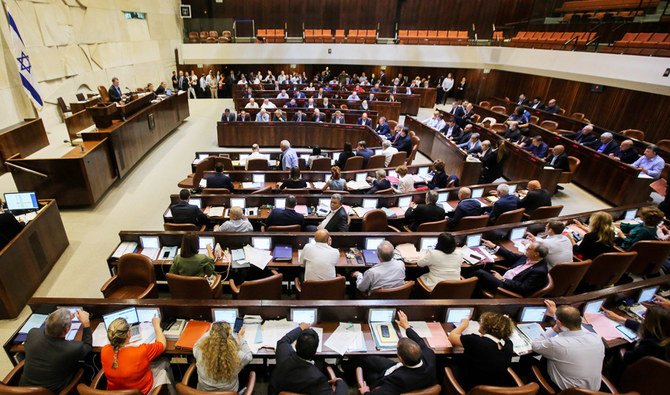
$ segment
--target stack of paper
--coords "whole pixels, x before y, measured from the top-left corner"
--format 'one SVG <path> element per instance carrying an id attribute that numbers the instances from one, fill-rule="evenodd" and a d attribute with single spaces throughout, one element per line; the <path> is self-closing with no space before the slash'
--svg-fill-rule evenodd
<path id="1" fill-rule="evenodd" d="M 383 211 L 384 211 L 388 219 L 389 218 L 393 218 L 397 216 L 398 215 L 396 211 L 392 209 L 384 207 L 380 209 Z"/>
<path id="2" fill-rule="evenodd" d="M 529 354 L 532 350 L 531 344 L 521 332 L 514 326 L 512 333 L 510 337 L 510 342 L 512 340 L 514 353 L 518 355 Z"/>
<path id="3" fill-rule="evenodd" d="M 211 217 L 223 217 L 224 215 L 225 208 L 222 206 L 212 206 L 214 207 L 210 207 L 209 210 L 208 216 Z"/>
<path id="4" fill-rule="evenodd" d="M 245 189 L 258 189 L 262 187 L 262 183 L 246 182 L 242 182 L 242 188 Z"/>
<path id="5" fill-rule="evenodd" d="M 257 353 L 259 349 L 266 348 L 275 349 L 278 341 L 286 334 L 295 328 L 297 324 L 293 322 L 284 319 L 280 320 L 267 320 L 261 325 L 245 325 L 245 337 L 253 353 Z M 254 326 L 256 330 L 252 330 Z"/>
<path id="6" fill-rule="evenodd" d="M 402 258 L 405 263 L 416 263 L 420 259 L 421 255 L 415 248 L 414 244 L 408 243 L 404 243 L 396 246 L 396 251 L 400 254 Z"/>
<path id="7" fill-rule="evenodd" d="M 428 324 L 424 321 L 408 321 L 413 330 L 422 338 L 427 338 L 431 337 L 432 333 L 428 326 Z M 406 332 L 403 328 L 400 328 L 401 337 L 407 337 Z"/>
<path id="8" fill-rule="evenodd" d="M 360 181 L 351 180 L 346 183 L 347 188 L 350 190 L 358 190 L 367 189 L 371 188 L 370 184 L 364 181 Z"/>
<path id="9" fill-rule="evenodd" d="M 363 352 L 367 351 L 361 325 L 362 324 L 340 323 L 338 327 L 331 335 L 325 343 L 326 346 L 338 354 L 343 355 L 348 352 Z"/>
<path id="10" fill-rule="evenodd" d="M 585 313 L 584 316 L 585 320 L 592 326 L 596 333 L 606 340 L 611 340 L 623 337 L 622 334 L 615 328 L 620 324 L 617 322 L 612 320 L 603 314 L 601 313 Z"/>
<path id="11" fill-rule="evenodd" d="M 371 208 L 355 207 L 357 208 L 353 208 L 353 210 L 356 214 L 357 216 L 362 217 L 369 211 L 373 210 Z"/>
<path id="12" fill-rule="evenodd" d="M 138 243 L 134 242 L 126 241 L 128 242 L 123 242 L 120 244 L 112 255 L 113 258 L 119 258 L 123 255 L 129 253 L 133 253 L 137 248 Z"/>
<path id="13" fill-rule="evenodd" d="M 267 265 L 273 258 L 270 251 L 264 250 L 260 250 L 252 247 L 252 246 L 247 245 L 243 247 L 246 261 L 262 270 L 264 270 Z"/>
<path id="14" fill-rule="evenodd" d="M 323 189 L 325 185 L 325 182 L 312 182 L 312 185 L 314 189 Z"/>
<path id="15" fill-rule="evenodd" d="M 517 327 L 520 331 L 527 339 L 528 341 L 532 342 L 540 338 L 544 332 L 544 328 L 536 322 L 534 323 L 521 323 L 517 324 Z"/>
<path id="16" fill-rule="evenodd" d="M 432 322 L 427 324 L 429 329 L 432 335 L 426 339 L 430 347 L 435 349 L 452 347 L 452 345 L 448 339 L 447 335 L 443 328 L 441 323 L 436 322 Z"/>

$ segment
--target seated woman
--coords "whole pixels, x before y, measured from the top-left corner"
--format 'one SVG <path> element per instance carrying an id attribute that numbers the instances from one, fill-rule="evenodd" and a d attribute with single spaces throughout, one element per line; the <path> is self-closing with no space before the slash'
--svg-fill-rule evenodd
<path id="1" fill-rule="evenodd" d="M 287 120 L 285 115 L 281 109 L 277 109 L 273 114 L 272 122 L 286 122 L 286 120 Z"/>
<path id="2" fill-rule="evenodd" d="M 207 244 L 207 255 L 199 254 L 199 241 L 198 234 L 194 232 L 189 232 L 183 236 L 180 250 L 180 254 L 175 257 L 170 269 L 170 273 L 186 276 L 195 276 L 200 277 L 213 275 L 214 271 L 214 263 L 213 246 Z"/>
<path id="3" fill-rule="evenodd" d="M 325 184 L 322 191 L 330 190 L 341 191 L 346 190 L 346 180 L 340 178 L 340 168 L 337 166 L 333 166 L 331 169 L 331 177 Z"/>
<path id="4" fill-rule="evenodd" d="M 232 207 L 229 211 L 229 215 L 230 219 L 219 226 L 214 226 L 214 231 L 221 232 L 253 232 L 253 226 L 244 215 L 242 208 L 238 207 Z"/>
<path id="5" fill-rule="evenodd" d="M 647 206 L 642 208 L 638 211 L 638 215 L 642 221 L 642 223 L 631 224 L 622 222 L 619 226 L 615 228 L 617 233 L 617 242 L 623 249 L 627 250 L 638 241 L 645 240 L 658 240 L 657 228 L 664 218 L 664 214 L 661 210 L 654 206 Z"/>
<path id="6" fill-rule="evenodd" d="M 408 170 L 406 165 L 400 165 L 395 170 L 398 175 L 399 181 L 398 186 L 396 192 L 399 193 L 406 193 L 411 192 L 415 190 L 414 185 L 414 179 L 412 175 L 408 174 Z"/>
<path id="7" fill-rule="evenodd" d="M 310 170 L 312 168 L 312 164 L 314 160 L 315 159 L 324 157 L 322 154 L 321 149 L 319 146 L 315 146 L 312 148 L 312 152 L 310 156 L 308 157 L 307 162 L 307 166 Z"/>
<path id="8" fill-rule="evenodd" d="M 288 188 L 292 189 L 307 188 L 307 182 L 301 178 L 300 170 L 297 166 L 290 169 L 290 178 L 282 182 L 281 186 L 278 188 L 282 190 Z"/>
<path id="9" fill-rule="evenodd" d="M 439 189 L 446 188 L 448 183 L 448 176 L 445 171 L 445 165 L 443 161 L 438 159 L 434 162 L 433 166 L 434 170 L 434 175 L 430 182 L 427 184 L 429 189 Z"/>
<path id="10" fill-rule="evenodd" d="M 454 237 L 450 234 L 445 232 L 439 235 L 437 243 L 434 250 L 428 250 L 427 254 L 416 263 L 420 267 L 428 267 L 429 272 L 422 275 L 420 278 L 425 286 L 432 291 L 435 286 L 441 281 L 450 280 L 460 280 L 461 265 L 463 261 L 462 255 L 460 249 L 456 250 L 456 243 Z"/>
<path id="11" fill-rule="evenodd" d="M 131 337 L 129 323 L 123 318 L 116 318 L 107 329 L 107 336 L 110 343 L 102 348 L 100 357 L 102 366 L 107 382 L 107 390 L 112 391 L 130 389 L 135 389 L 147 394 L 156 387 L 163 384 L 171 386 L 173 382 L 169 361 L 163 358 L 157 359 L 164 351 L 166 346 L 166 339 L 160 326 L 160 318 L 154 317 L 152 321 L 156 338 L 155 342 L 126 348 Z"/>
<path id="12" fill-rule="evenodd" d="M 225 322 L 214 322 L 208 333 L 198 340 L 193 349 L 193 354 L 196 361 L 198 380 L 197 389 L 205 391 L 232 391 L 237 392 L 239 388 L 238 374 L 252 359 L 252 353 L 244 337 L 244 327 L 237 335 L 233 334 L 231 326 Z"/>
<path id="13" fill-rule="evenodd" d="M 462 332 L 469 326 L 469 320 L 463 320 L 457 328 L 450 332 L 448 338 L 452 345 L 456 347 L 463 347 L 463 356 L 456 373 L 460 383 L 466 391 L 478 385 L 509 386 L 510 379 L 507 370 L 511 364 L 513 355 L 513 345 L 509 338 L 512 333 L 513 323 L 508 316 L 492 312 L 484 312 L 479 319 L 479 334 L 462 335 Z"/>
<path id="14" fill-rule="evenodd" d="M 575 225 L 587 232 L 580 243 L 577 245 L 571 232 L 565 232 L 572 243 L 574 254 L 584 260 L 590 259 L 594 259 L 598 256 L 604 253 L 615 252 L 614 244 L 615 230 L 612 218 L 609 213 L 600 211 L 591 215 L 589 221 L 589 227 L 575 219 Z"/>
<path id="15" fill-rule="evenodd" d="M 339 156 L 336 162 L 336 166 L 338 166 L 340 170 L 341 169 L 345 169 L 344 168 L 348 159 L 356 155 L 353 151 L 353 148 L 351 143 L 347 142 L 344 143 L 343 151 Z"/>

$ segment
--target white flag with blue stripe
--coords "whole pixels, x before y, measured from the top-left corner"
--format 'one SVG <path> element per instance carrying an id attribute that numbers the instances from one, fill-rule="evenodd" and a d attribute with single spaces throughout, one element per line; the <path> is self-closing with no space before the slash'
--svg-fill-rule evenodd
<path id="1" fill-rule="evenodd" d="M 37 109 L 41 110 L 44 104 L 40 94 L 38 84 L 36 80 L 33 68 L 26 50 L 25 44 L 17 26 L 6 4 L 4 5 L 7 13 L 7 17 L 11 39 L 11 47 L 12 53 L 17 65 L 23 88 Z"/>

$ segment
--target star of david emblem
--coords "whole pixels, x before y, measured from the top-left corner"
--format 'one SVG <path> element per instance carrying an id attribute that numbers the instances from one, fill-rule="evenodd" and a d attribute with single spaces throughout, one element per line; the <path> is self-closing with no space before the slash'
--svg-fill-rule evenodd
<path id="1" fill-rule="evenodd" d="M 19 62 L 20 66 L 20 71 L 27 70 L 28 73 L 30 73 L 31 66 L 30 61 L 28 55 L 27 55 L 22 51 L 20 57 L 16 59 Z"/>

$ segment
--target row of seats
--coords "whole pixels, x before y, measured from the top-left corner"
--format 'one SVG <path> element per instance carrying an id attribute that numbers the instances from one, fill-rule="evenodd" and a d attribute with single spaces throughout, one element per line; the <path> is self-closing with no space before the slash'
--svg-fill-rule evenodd
<path id="1" fill-rule="evenodd" d="M 282 43 L 286 41 L 285 33 L 285 29 L 257 29 L 257 37 L 261 37 L 265 39 L 264 43 L 265 42 L 270 43 Z M 259 40 L 256 42 L 264 42 Z"/>
<path id="2" fill-rule="evenodd" d="M 596 38 L 596 32 L 529 32 L 523 31 L 518 33 L 510 41 L 511 46 L 519 47 L 545 49 L 572 49 L 573 45 L 582 46 Z M 565 45 L 569 40 L 571 45 Z"/>
<path id="3" fill-rule="evenodd" d="M 567 23 L 588 22 L 594 22 L 618 20 L 627 21 L 632 21 L 637 16 L 644 16 L 645 12 L 641 10 L 637 11 L 604 12 L 566 13 L 563 17 L 563 22 Z"/>
<path id="4" fill-rule="evenodd" d="M 232 42 L 232 33 L 229 31 L 223 31 L 220 37 L 217 31 L 211 30 L 213 31 L 190 32 L 188 38 L 188 43 L 228 43 Z"/>
<path id="5" fill-rule="evenodd" d="M 596 11 L 618 10 L 625 9 L 632 9 L 653 8 L 657 7 L 660 1 L 658 0 L 574 0 L 572 1 L 565 1 L 561 7 L 556 10 L 559 12 Z"/>
<path id="6" fill-rule="evenodd" d="M 399 44 L 416 44 L 451 45 L 468 45 L 468 31 L 426 30 L 399 30 L 398 34 Z"/>
<path id="7" fill-rule="evenodd" d="M 670 56 L 670 34 L 666 33 L 626 33 L 622 39 L 614 42 L 614 46 L 609 46 L 601 49 L 602 52 L 621 53 L 635 55 L 645 55 Z"/>
<path id="8" fill-rule="evenodd" d="M 331 29 L 304 29 L 304 41 L 307 43 L 329 43 L 333 42 L 338 43 L 365 43 L 372 44 L 376 43 L 377 33 L 375 29 L 365 30 L 349 29 L 348 34 L 345 35 L 345 29 L 336 29 L 334 36 Z"/>

